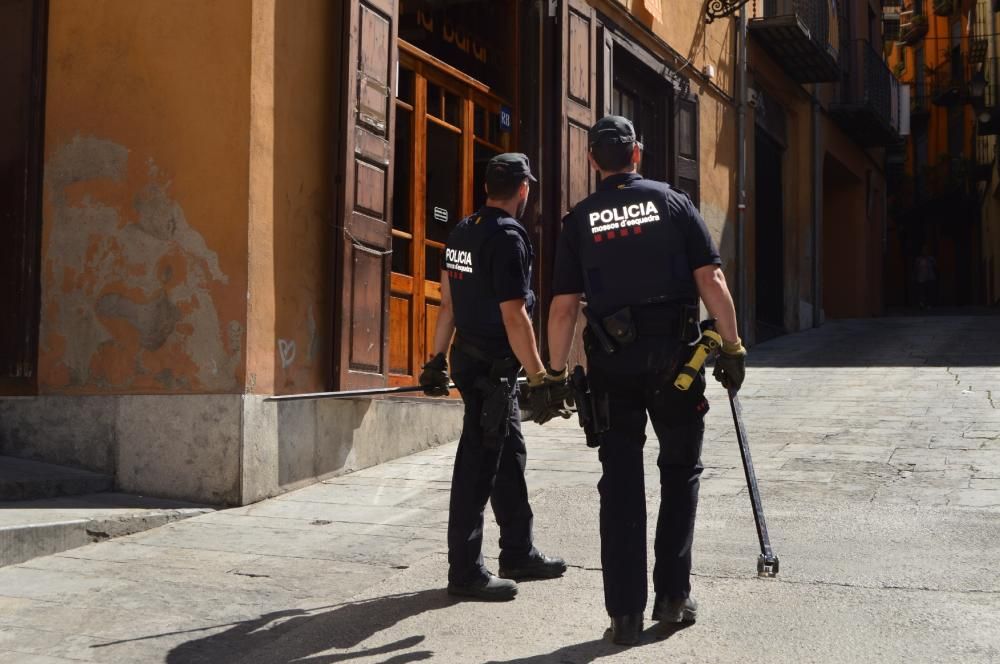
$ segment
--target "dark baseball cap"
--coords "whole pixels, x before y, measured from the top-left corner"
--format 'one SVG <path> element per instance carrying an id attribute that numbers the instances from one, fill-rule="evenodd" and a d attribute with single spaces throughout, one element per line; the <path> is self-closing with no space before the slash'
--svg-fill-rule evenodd
<path id="1" fill-rule="evenodd" d="M 633 124 L 625 117 L 613 115 L 608 115 L 597 121 L 588 132 L 589 146 L 600 144 L 612 144 L 616 143 L 625 144 L 635 143 L 637 139 Z"/>
<path id="2" fill-rule="evenodd" d="M 526 178 L 533 182 L 537 182 L 536 178 L 532 175 L 528 157 L 521 153 L 503 153 L 493 157 L 487 164 L 485 177 L 487 185 L 494 184 L 505 184 L 516 181 L 520 181 Z"/>

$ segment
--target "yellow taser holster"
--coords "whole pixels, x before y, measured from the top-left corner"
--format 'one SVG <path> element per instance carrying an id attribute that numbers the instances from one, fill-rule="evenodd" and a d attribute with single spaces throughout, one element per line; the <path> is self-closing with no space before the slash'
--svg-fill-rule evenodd
<path id="1" fill-rule="evenodd" d="M 691 386 L 710 356 L 719 351 L 722 345 L 722 339 L 720 334 L 710 327 L 703 327 L 700 338 L 693 344 L 694 350 L 689 360 L 680 370 L 673 386 L 682 391 L 687 391 Z"/>

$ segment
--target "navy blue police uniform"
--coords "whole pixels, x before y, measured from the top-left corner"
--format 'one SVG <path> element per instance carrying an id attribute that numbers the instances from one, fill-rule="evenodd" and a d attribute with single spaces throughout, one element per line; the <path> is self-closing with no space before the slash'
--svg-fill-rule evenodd
<path id="1" fill-rule="evenodd" d="M 689 354 L 685 338 L 697 316 L 698 294 L 693 272 L 700 267 L 721 264 L 719 253 L 691 199 L 682 191 L 632 173 L 609 176 L 565 217 L 558 242 L 553 289 L 554 295 L 584 293 L 591 321 L 584 333 L 590 385 L 595 397 L 606 401 L 610 427 L 600 438 L 599 456 L 604 470 L 599 484 L 601 548 L 606 608 L 612 617 L 643 613 L 647 602 L 646 517 L 643 457 L 647 413 L 660 444 L 657 464 L 660 470 L 661 500 L 655 539 L 654 587 L 658 597 L 686 599 L 690 593 L 691 551 L 700 477 L 703 467 L 700 461 L 707 405 L 703 372 L 688 391 L 682 392 L 671 386 L 677 371 Z M 590 330 L 592 324 L 601 326 L 618 348 L 610 354 Z"/>
<path id="2" fill-rule="evenodd" d="M 499 303 L 524 298 L 530 314 L 535 298 L 531 288 L 533 250 L 525 228 L 504 210 L 486 207 L 460 222 L 448 237 L 444 258 L 452 298 L 456 330 L 450 358 L 451 374 L 464 402 L 463 427 L 453 471 L 448 532 L 449 584 L 468 585 L 489 576 L 481 556 L 485 505 L 490 500 L 500 529 L 500 568 L 510 567 L 539 554 L 533 546 L 532 517 L 524 474 L 526 451 L 516 396 L 516 379 L 520 366 L 508 342 Z"/>

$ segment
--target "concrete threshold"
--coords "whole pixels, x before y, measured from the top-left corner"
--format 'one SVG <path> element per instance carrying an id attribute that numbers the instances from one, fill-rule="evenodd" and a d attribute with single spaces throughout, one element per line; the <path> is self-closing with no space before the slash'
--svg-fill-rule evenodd
<path id="1" fill-rule="evenodd" d="M 194 504 L 118 493 L 100 493 L 87 495 L 30 501 L 0 502 L 0 567 L 22 563 L 35 558 L 53 554 L 93 543 L 146 531 L 169 523 L 212 512 L 212 508 Z"/>

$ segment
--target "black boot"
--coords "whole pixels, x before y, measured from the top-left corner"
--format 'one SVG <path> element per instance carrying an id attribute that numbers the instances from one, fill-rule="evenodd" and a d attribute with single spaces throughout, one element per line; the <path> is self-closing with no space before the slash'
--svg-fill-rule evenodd
<path id="1" fill-rule="evenodd" d="M 468 584 L 449 584 L 447 589 L 449 594 L 454 596 L 467 597 L 488 601 L 504 601 L 513 600 L 517 594 L 517 584 L 513 581 L 505 579 L 490 574 L 486 577 L 479 579 Z"/>
<path id="2" fill-rule="evenodd" d="M 620 645 L 634 645 L 638 643 L 643 629 L 643 615 L 639 613 L 620 616 L 612 616 L 610 631 L 614 643 Z"/>
<path id="3" fill-rule="evenodd" d="M 697 608 L 697 602 L 692 598 L 670 598 L 658 594 L 655 599 L 652 616 L 653 620 L 675 624 L 696 622 Z"/>
<path id="4" fill-rule="evenodd" d="M 545 579 L 561 577 L 568 567 L 563 559 L 556 557 L 551 557 L 539 554 L 513 564 L 503 562 L 499 570 L 499 576 L 508 579 Z"/>

